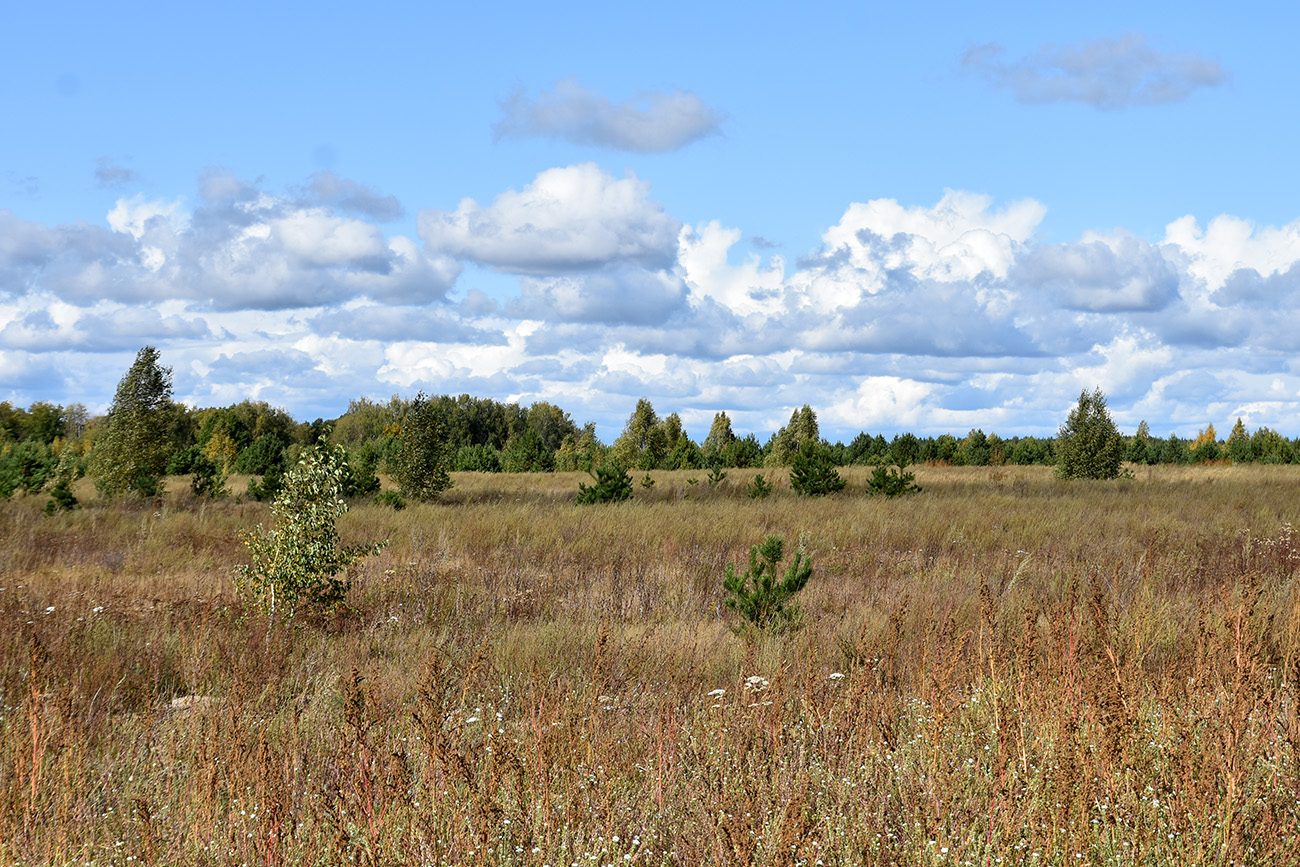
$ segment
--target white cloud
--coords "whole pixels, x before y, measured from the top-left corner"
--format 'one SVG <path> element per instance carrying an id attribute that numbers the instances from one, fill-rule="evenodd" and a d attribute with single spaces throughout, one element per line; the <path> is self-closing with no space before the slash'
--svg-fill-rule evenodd
<path id="1" fill-rule="evenodd" d="M 305 203 L 312 203 L 362 215 L 376 220 L 385 221 L 397 219 L 403 215 L 404 210 L 395 196 L 383 194 L 370 187 L 342 177 L 331 171 L 321 171 L 311 177 L 304 194 Z"/>
<path id="2" fill-rule="evenodd" d="M 577 322 L 598 322 L 649 325 L 661 323 L 684 302 L 685 290 L 682 280 L 669 271 L 653 271 L 637 268 L 610 268 L 596 272 L 545 278 L 526 277 L 521 282 L 522 296 L 506 308 L 507 314 L 518 317 Z"/>
<path id="3" fill-rule="evenodd" d="M 211 172 L 203 181 L 203 204 L 187 212 L 180 200 L 168 203 L 138 196 L 118 200 L 107 216 L 108 230 L 88 223 L 49 227 L 28 223 L 7 212 L 0 212 L 0 291 L 45 292 L 80 305 L 106 299 L 130 303 L 178 298 L 221 309 L 274 309 L 328 305 L 364 296 L 391 304 L 441 300 L 462 270 L 458 262 L 446 256 L 430 255 L 411 239 L 398 235 L 387 237 L 370 221 L 335 214 L 323 205 L 306 206 L 290 195 L 273 195 L 229 175 Z M 336 178 L 333 182 L 347 190 L 349 183 Z"/>
<path id="4" fill-rule="evenodd" d="M 961 62 L 965 71 L 982 77 L 996 87 L 1009 89 L 1021 103 L 1081 102 L 1099 109 L 1118 109 L 1133 105 L 1155 105 L 1181 101 L 1198 89 L 1217 86 L 1227 81 L 1227 72 L 1215 61 L 1192 51 L 1167 53 L 1151 48 L 1143 34 L 1130 34 L 1119 38 L 1087 40 L 1067 45 L 1047 44 L 1017 62 L 1002 61 L 1003 47 L 992 43 L 968 49 Z"/>
<path id="5" fill-rule="evenodd" d="M 591 163 L 545 170 L 521 191 L 504 191 L 486 208 L 471 198 L 462 201 L 455 212 L 426 210 L 419 212 L 419 234 L 431 249 L 459 259 L 467 259 L 505 271 L 526 274 L 555 274 L 594 268 L 613 263 L 626 263 L 652 268 L 665 268 L 673 262 L 679 223 L 664 212 L 663 205 L 648 198 L 650 185 L 629 171 L 623 179 L 615 178 Z"/>
<path id="6" fill-rule="evenodd" d="M 684 226 L 679 235 L 678 262 L 695 298 L 710 298 L 742 317 L 752 314 L 773 315 L 781 309 L 784 289 L 784 263 L 780 256 L 773 256 L 764 268 L 758 255 L 750 254 L 741 265 L 731 265 L 728 260 L 728 252 L 741 238 L 740 230 L 724 228 L 715 220 L 693 229 Z"/>
<path id="7" fill-rule="evenodd" d="M 1188 274 L 1202 282 L 1209 292 L 1222 288 L 1232 273 L 1242 269 L 1252 269 L 1265 277 L 1287 270 L 1300 260 L 1300 219 L 1280 227 L 1256 227 L 1252 222 L 1230 215 L 1221 215 L 1211 220 L 1203 231 L 1194 217 L 1188 215 L 1171 222 L 1166 228 L 1165 243 L 1175 248 L 1177 254 L 1185 258 L 1185 268 Z"/>
<path id="8" fill-rule="evenodd" d="M 354 340 L 379 341 L 385 343 L 397 341 L 426 341 L 438 343 L 470 343 L 487 346 L 503 342 L 503 337 L 497 328 L 479 327 L 447 308 L 383 306 L 373 305 L 349 306 L 324 312 L 308 320 L 310 327 L 318 333 Z"/>
<path id="9" fill-rule="evenodd" d="M 359 220 L 337 217 L 321 211 L 295 211 L 269 223 L 270 233 L 276 237 L 283 251 L 308 267 L 337 267 L 370 262 L 376 271 L 386 270 L 389 249 L 381 232 L 374 226 Z"/>
<path id="10" fill-rule="evenodd" d="M 1038 375 L 1032 379 L 1044 392 L 1076 397 L 1081 390 L 1099 387 L 1114 401 L 1128 403 L 1143 398 L 1154 380 L 1173 371 L 1175 356 L 1174 351 L 1149 332 L 1119 335 L 1104 345 L 1095 345 L 1087 355 L 1081 357 L 1065 370 Z"/>
<path id="11" fill-rule="evenodd" d="M 705 426 L 718 409 L 765 439 L 798 405 L 812 404 L 829 436 L 849 438 L 858 430 L 963 433 L 974 426 L 1007 434 L 1054 431 L 1082 388 L 1101 384 L 1122 424 L 1231 424 L 1230 411 L 1287 432 L 1300 429 L 1300 222 L 1272 228 L 1223 214 L 1202 227 L 1190 216 L 1171 222 L 1160 244 L 1117 230 L 1052 245 L 1034 239 L 1044 208 L 1031 199 L 998 206 L 988 197 L 953 190 L 926 207 L 879 198 L 849 205 L 807 258 L 794 260 L 741 248 L 742 231 L 710 220 L 685 228 L 649 196 L 649 185 L 631 174 L 619 179 L 590 164 L 544 171 L 529 185 L 482 206 L 468 199 L 455 212 L 423 211 L 420 241 L 378 229 L 388 199 L 370 189 L 332 176 L 278 193 L 215 171 L 204 178 L 197 207 L 136 196 L 117 201 L 106 223 L 45 226 L 0 210 L 0 355 L 15 378 L 7 399 L 105 402 L 120 371 L 111 363 L 147 342 L 159 344 L 178 371 L 178 396 L 202 404 L 260 396 L 306 417 L 337 415 L 351 398 L 420 390 L 528 400 L 551 399 L 615 437 L 638 396 Z M 465 260 L 519 275 L 515 297 L 502 297 L 500 283 L 471 287 L 445 302 Z"/>
<path id="12" fill-rule="evenodd" d="M 504 116 L 493 128 L 497 138 L 544 137 L 562 139 L 578 145 L 594 145 L 641 153 L 661 153 L 676 150 L 706 137 L 720 134 L 721 117 L 696 94 L 688 91 L 644 92 L 630 100 L 615 104 L 596 91 L 582 87 L 573 77 L 557 81 L 554 90 L 541 92 L 536 98 L 530 98 L 521 89 L 502 104 Z"/>
<path id="13" fill-rule="evenodd" d="M 990 210 L 993 201 L 986 196 L 949 189 L 934 207 L 904 207 L 891 198 L 851 204 L 839 222 L 823 234 L 824 260 L 793 280 L 804 285 L 809 304 L 824 312 L 855 303 L 865 294 L 875 294 L 884 289 L 892 273 L 903 272 L 918 280 L 968 283 L 982 277 L 1005 278 L 1016 256 L 1018 246 L 1028 240 L 1046 212 L 1036 200 L 1022 200 L 997 211 Z"/>
<path id="14" fill-rule="evenodd" d="M 1110 235 L 1086 233 L 1080 242 L 1068 244 L 1040 245 L 1028 250 L 1017 262 L 1015 281 L 1051 294 L 1056 302 L 1069 309 L 1096 312 L 1150 311 L 1162 309 L 1178 296 L 1178 272 L 1164 257 L 1159 248 L 1130 234 L 1123 232 Z"/>
<path id="15" fill-rule="evenodd" d="M 837 427 L 867 429 L 880 428 L 904 428 L 915 427 L 924 421 L 928 400 L 936 391 L 935 384 L 891 376 L 868 376 L 863 378 L 854 390 L 840 397 L 827 407 L 822 415 L 822 424 L 829 423 Z"/>
<path id="16" fill-rule="evenodd" d="M 42 353 L 73 351 L 96 353 L 126 351 L 150 342 L 172 342 L 210 339 L 212 334 L 204 320 L 200 318 L 164 314 L 154 308 L 127 306 L 104 302 L 85 309 L 61 302 L 47 295 L 23 298 L 21 303 L 0 308 L 0 321 L 7 322 L 0 329 L 0 347 Z"/>
<path id="17" fill-rule="evenodd" d="M 128 199 L 118 199 L 114 207 L 107 215 L 107 221 L 114 232 L 129 234 L 138 241 L 143 237 L 151 220 L 159 220 L 172 226 L 174 231 L 183 231 L 186 221 L 181 210 L 183 202 L 179 199 L 171 203 L 148 200 L 140 193 Z"/>

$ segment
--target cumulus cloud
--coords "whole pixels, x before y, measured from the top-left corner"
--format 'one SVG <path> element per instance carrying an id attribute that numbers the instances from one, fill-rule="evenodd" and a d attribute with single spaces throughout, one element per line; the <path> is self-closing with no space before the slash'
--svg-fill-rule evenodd
<path id="1" fill-rule="evenodd" d="M 671 272 L 622 267 L 614 267 L 596 272 L 545 278 L 524 278 L 521 282 L 522 295 L 506 307 L 505 314 L 522 319 L 539 319 L 580 322 L 624 323 L 642 325 L 659 324 L 684 303 L 686 291 L 681 279 Z"/>
<path id="2" fill-rule="evenodd" d="M 524 392 L 517 369 L 520 358 L 517 345 L 509 342 L 502 346 L 474 347 L 410 341 L 388 345 L 384 351 L 384 362 L 374 374 L 381 381 L 412 390 L 420 388 L 437 393 L 468 393 L 476 395 L 509 395 Z"/>
<path id="3" fill-rule="evenodd" d="M 1172 254 L 1180 259 L 1187 273 L 1201 283 L 1208 293 L 1221 289 L 1232 274 L 1242 269 L 1250 269 L 1265 277 L 1287 270 L 1300 259 L 1300 219 L 1280 227 L 1257 227 L 1250 221 L 1230 215 L 1216 216 L 1203 230 L 1195 218 L 1189 215 L 1171 222 L 1166 228 L 1165 243 Z"/>
<path id="4" fill-rule="evenodd" d="M 0 347 L 45 352 L 77 350 L 84 352 L 118 352 L 135 349 L 146 343 L 209 339 L 212 335 L 204 319 L 188 319 L 178 315 L 163 315 L 153 308 L 126 307 L 103 310 L 75 311 L 72 319 L 67 315 L 69 308 L 65 307 L 56 318 L 49 309 L 38 309 L 13 319 L 0 330 Z"/>
<path id="5" fill-rule="evenodd" d="M 1192 51 L 1165 53 L 1150 46 L 1143 34 L 1130 34 L 1118 38 L 1087 40 L 1068 45 L 1046 44 L 1018 61 L 1004 61 L 1002 46 L 993 43 L 972 47 L 961 58 L 964 71 L 983 78 L 994 86 L 1010 90 L 1021 103 L 1081 102 L 1102 110 L 1165 104 L 1184 100 L 1197 90 L 1223 84 L 1229 76 L 1219 63 Z"/>
<path id="6" fill-rule="evenodd" d="M 840 309 L 831 318 L 808 313 L 795 319 L 800 325 L 797 343 L 822 352 L 851 352 L 943 357 L 982 357 L 1037 356 L 1048 354 L 1009 314 L 983 306 L 981 293 L 972 286 L 932 280 L 917 281 L 897 276 L 890 280 L 889 289 L 864 297 L 854 306 Z"/>
<path id="7" fill-rule="evenodd" d="M 49 373 L 107 394 L 139 345 L 159 344 L 177 370 L 178 397 L 204 406 L 252 396 L 285 405 L 301 417 L 338 415 L 353 396 L 386 396 L 394 391 L 467 392 L 513 401 L 552 400 L 614 437 L 639 396 L 706 429 L 714 411 L 726 410 L 739 430 L 769 434 L 804 402 L 815 406 L 827 435 L 851 437 L 857 430 L 961 433 L 974 426 L 1009 434 L 1054 431 L 1082 387 L 1103 386 L 1119 419 L 1205 425 L 1205 414 L 1250 406 L 1255 423 L 1291 430 L 1300 410 L 1300 314 L 1300 223 L 1262 227 L 1233 216 L 1175 219 L 1156 243 L 1116 230 L 1049 245 L 1034 237 L 1046 210 L 1032 199 L 1004 203 L 959 190 L 920 206 L 883 198 L 850 203 L 807 256 L 785 258 L 715 220 L 684 227 L 651 197 L 648 183 L 587 164 L 542 171 L 528 186 L 483 205 L 467 199 L 454 211 L 421 211 L 418 240 L 379 228 L 397 203 L 370 188 L 324 172 L 283 191 L 215 169 L 202 177 L 195 202 L 123 196 L 101 222 L 46 226 L 0 210 L 0 371 L 13 399 L 89 400 Z M 518 275 L 513 294 L 498 280 L 451 294 L 464 263 Z M 1199 405 L 1194 384 L 1209 384 Z"/>
<path id="8" fill-rule="evenodd" d="M 60 395 L 68 382 L 60 365 L 47 357 L 34 356 L 25 352 L 0 350 L 0 397 L 17 405 L 27 404 L 37 399 L 49 399 L 48 395 Z"/>
<path id="9" fill-rule="evenodd" d="M 783 260 L 778 256 L 773 256 L 765 267 L 758 255 L 749 255 L 741 265 L 731 265 L 727 253 L 741 238 L 740 230 L 725 228 L 715 220 L 696 228 L 683 227 L 679 237 L 678 260 L 686 281 L 697 299 L 708 298 L 742 316 L 753 314 L 772 315 L 781 309 L 785 281 Z"/>
<path id="10" fill-rule="evenodd" d="M 1266 276 L 1253 268 L 1240 268 L 1230 274 L 1220 287 L 1210 296 L 1217 305 L 1225 307 L 1239 305 L 1269 309 L 1291 306 L 1300 290 L 1300 264 L 1294 264 L 1285 271 L 1274 272 Z"/>
<path id="11" fill-rule="evenodd" d="M 1016 263 L 1014 281 L 1051 294 L 1060 306 L 1070 309 L 1093 312 L 1128 312 L 1161 310 L 1178 296 L 1179 276 L 1172 264 L 1165 259 L 1158 247 L 1127 233 L 1105 236 L 1089 233 L 1078 243 L 1041 245 L 1028 250 Z"/>
<path id="12" fill-rule="evenodd" d="M 137 241 L 143 237 L 151 221 L 159 220 L 163 224 L 171 224 L 178 230 L 184 230 L 186 220 L 181 210 L 183 202 L 179 199 L 171 203 L 149 200 L 142 194 L 137 194 L 129 199 L 118 199 L 107 215 L 107 222 L 114 232 L 128 234 Z"/>
<path id="13" fill-rule="evenodd" d="M 503 344 L 506 340 L 500 330 L 476 327 L 450 310 L 441 308 L 380 306 L 368 305 L 331 310 L 310 318 L 307 322 L 316 333 L 334 335 L 350 339 L 389 342 L 414 340 L 445 343 L 465 343 L 479 345 Z"/>
<path id="14" fill-rule="evenodd" d="M 301 383 L 305 381 L 322 385 L 327 374 L 310 353 L 294 348 L 273 348 L 221 354 L 207 366 L 206 374 L 218 381 L 245 381 L 249 378 L 266 379 L 273 381 Z"/>
<path id="15" fill-rule="evenodd" d="M 553 90 L 530 97 L 521 89 L 502 104 L 503 117 L 493 128 L 497 138 L 545 137 L 564 140 L 575 144 L 599 146 L 641 153 L 663 153 L 679 149 L 701 139 L 720 133 L 721 116 L 691 91 L 643 92 L 632 99 L 615 104 L 598 92 L 581 86 L 573 77 L 557 81 Z"/>
<path id="16" fill-rule="evenodd" d="M 997 211 L 991 210 L 992 201 L 988 196 L 949 190 L 934 207 L 904 207 L 891 198 L 851 204 L 839 223 L 823 233 L 824 252 L 805 261 L 803 274 L 796 276 L 808 305 L 824 313 L 856 304 L 865 296 L 885 290 L 893 275 L 904 274 L 914 279 L 963 284 L 987 283 L 1005 278 L 1014 260 L 1019 246 L 1028 240 L 1046 212 L 1044 206 L 1033 200 L 1022 200 Z"/>
<path id="17" fill-rule="evenodd" d="M 825 421 L 848 427 L 858 426 L 862 429 L 914 426 L 922 421 L 924 408 L 937 387 L 932 383 L 890 376 L 866 376 L 861 379 L 856 388 L 840 397 L 824 410 Z"/>
<path id="18" fill-rule="evenodd" d="M 454 212 L 427 210 L 419 212 L 419 235 L 432 250 L 460 259 L 467 259 L 505 271 L 526 274 L 554 274 L 591 269 L 618 262 L 663 269 L 672 265 L 679 223 L 667 214 L 662 205 L 649 198 L 650 185 L 629 172 L 619 180 L 592 163 L 544 170 L 521 191 L 504 191 L 487 207 L 465 198 Z"/>
<path id="19" fill-rule="evenodd" d="M 398 234 L 387 238 L 371 221 L 341 214 L 320 201 L 328 197 L 360 199 L 363 188 L 332 177 L 311 205 L 300 195 L 273 194 L 224 172 L 209 172 L 201 181 L 201 204 L 187 211 L 182 200 L 157 202 L 140 195 L 118 200 L 107 216 L 107 227 L 87 223 L 46 227 L 0 211 L 0 293 L 46 292 L 73 303 L 91 303 L 106 299 L 129 303 L 182 298 L 215 309 L 278 309 L 325 306 L 363 297 L 383 302 L 401 304 L 437 302 L 446 296 L 462 267 L 448 256 L 432 255 L 414 241 Z M 322 189 L 320 175 L 313 189 Z"/>

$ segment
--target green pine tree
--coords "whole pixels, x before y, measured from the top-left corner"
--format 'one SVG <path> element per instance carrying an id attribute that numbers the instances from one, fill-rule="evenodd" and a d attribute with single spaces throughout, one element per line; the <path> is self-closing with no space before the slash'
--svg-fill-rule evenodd
<path id="1" fill-rule="evenodd" d="M 829 449 L 819 442 L 812 440 L 806 440 L 792 460 L 790 479 L 792 489 L 801 494 L 809 496 L 822 496 L 838 492 L 844 488 L 847 483 L 839 475 Z"/>
<path id="2" fill-rule="evenodd" d="M 736 574 L 732 565 L 728 564 L 724 580 L 724 588 L 728 595 L 724 599 L 724 604 L 735 610 L 748 622 L 760 628 L 773 628 L 780 630 L 798 623 L 799 605 L 790 601 L 806 586 L 812 571 L 811 559 L 805 559 L 802 545 L 782 576 L 778 572 L 778 563 L 782 559 L 784 542 L 780 536 L 770 535 L 759 545 L 751 546 L 749 568 L 742 574 Z"/>
<path id="3" fill-rule="evenodd" d="M 579 482 L 579 491 L 576 502 L 582 504 L 620 502 L 632 497 L 632 482 L 629 474 L 617 459 L 612 459 L 593 469 L 591 473 L 596 483 L 590 486 Z"/>
<path id="4" fill-rule="evenodd" d="M 1247 433 L 1242 419 L 1238 417 L 1226 443 L 1226 449 L 1229 457 L 1234 463 L 1251 462 L 1254 458 L 1250 437 Z"/>

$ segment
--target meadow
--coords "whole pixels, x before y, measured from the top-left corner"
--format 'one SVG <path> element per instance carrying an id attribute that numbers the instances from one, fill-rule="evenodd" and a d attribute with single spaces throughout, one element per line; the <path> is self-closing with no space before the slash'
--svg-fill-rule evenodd
<path id="1" fill-rule="evenodd" d="M 1300 469 L 1253 465 L 1137 468 L 1135 479 L 1066 483 L 1041 467 L 915 467 L 922 494 L 894 499 L 863 497 L 867 469 L 846 468 L 847 491 L 821 500 L 796 497 L 783 478 L 767 500 L 744 495 L 754 471 L 736 470 L 712 489 L 698 472 L 652 472 L 656 485 L 621 505 L 574 505 L 580 474 L 460 475 L 439 502 L 397 510 L 361 502 L 339 521 L 345 543 L 389 541 L 357 569 L 346 610 L 274 624 L 235 597 L 230 574 L 247 556 L 237 534 L 270 518 L 263 503 L 195 499 L 180 478 L 158 499 L 106 503 L 80 488 L 83 508 L 46 517 L 43 497 L 17 495 L 0 503 L 0 864 L 391 865 L 1269 864 L 1294 863 L 1300 848 L 1300 601 L 1294 581 L 1299 561 Z M 723 603 L 722 576 L 769 533 L 804 546 L 814 565 L 798 628 L 782 634 L 747 630 Z"/>

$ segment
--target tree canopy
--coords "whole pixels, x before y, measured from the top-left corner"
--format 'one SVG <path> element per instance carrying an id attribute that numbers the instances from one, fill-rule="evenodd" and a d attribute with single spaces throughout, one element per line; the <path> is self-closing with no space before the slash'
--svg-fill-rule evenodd
<path id="1" fill-rule="evenodd" d="M 120 381 L 103 431 L 95 441 L 89 460 L 89 472 L 101 492 L 109 497 L 136 491 L 148 496 L 156 495 L 171 452 L 168 427 L 172 417 L 172 369 L 159 364 L 160 353 L 153 346 L 145 346 L 138 353 L 135 361 Z"/>
<path id="2" fill-rule="evenodd" d="M 1070 479 L 1110 479 L 1118 477 L 1125 449 L 1125 442 L 1109 412 L 1105 396 L 1098 387 L 1091 391 L 1082 391 L 1077 404 L 1059 430 L 1056 446 L 1057 459 L 1056 472 L 1058 477 Z"/>

